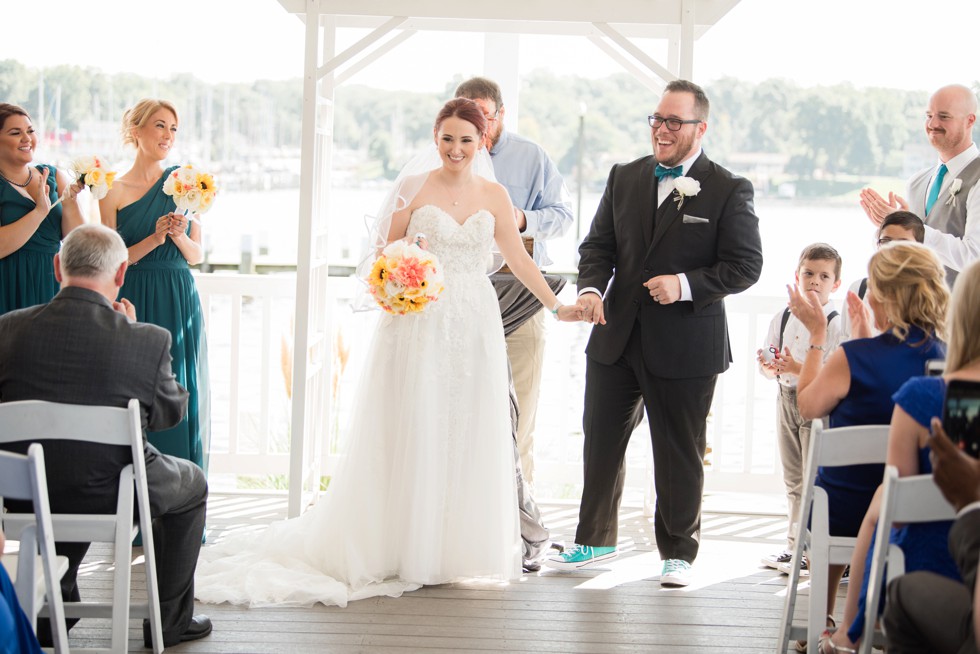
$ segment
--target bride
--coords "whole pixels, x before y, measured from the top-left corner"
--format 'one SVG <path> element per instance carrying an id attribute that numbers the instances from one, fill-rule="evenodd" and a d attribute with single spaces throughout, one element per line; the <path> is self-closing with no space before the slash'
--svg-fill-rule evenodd
<path id="1" fill-rule="evenodd" d="M 196 573 L 196 597 L 203 602 L 228 602 L 253 606 L 335 604 L 380 595 L 396 596 L 424 585 L 477 577 L 504 580 L 520 576 L 521 552 L 509 410 L 507 361 L 498 301 L 487 275 L 487 261 L 494 242 L 513 272 L 560 321 L 581 320 L 577 306 L 562 306 L 523 248 L 506 189 L 476 173 L 474 162 L 479 158 L 487 123 L 481 108 L 469 99 L 454 99 L 444 106 L 435 120 L 434 135 L 441 165 L 421 175 L 405 177 L 395 190 L 396 206 L 381 223 L 385 243 L 404 238 L 432 251 L 442 263 L 445 291 L 421 313 L 381 316 L 367 356 L 352 412 L 350 452 L 322 500 L 300 517 L 274 524 L 260 534 L 240 536 L 203 549 Z"/>

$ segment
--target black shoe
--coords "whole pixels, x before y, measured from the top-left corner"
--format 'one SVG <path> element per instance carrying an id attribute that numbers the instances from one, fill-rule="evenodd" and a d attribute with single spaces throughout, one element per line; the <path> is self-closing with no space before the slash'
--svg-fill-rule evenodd
<path id="1" fill-rule="evenodd" d="M 185 631 L 175 639 L 168 640 L 165 635 L 163 645 L 165 648 L 175 646 L 182 642 L 197 640 L 209 635 L 212 631 L 213 626 L 209 617 L 203 614 L 199 614 L 192 617 Z M 143 620 L 143 628 L 144 646 L 148 648 L 152 648 L 152 640 L 150 632 L 149 620 Z"/>
<path id="2" fill-rule="evenodd" d="M 539 562 L 525 561 L 523 564 L 523 573 L 532 573 L 537 572 L 541 570 L 541 565 Z"/>

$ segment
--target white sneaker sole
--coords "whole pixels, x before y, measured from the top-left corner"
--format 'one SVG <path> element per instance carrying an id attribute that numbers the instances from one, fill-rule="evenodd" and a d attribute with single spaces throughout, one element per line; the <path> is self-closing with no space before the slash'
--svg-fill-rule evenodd
<path id="1" fill-rule="evenodd" d="M 772 569 L 779 570 L 779 566 L 786 563 L 779 562 L 772 559 L 762 558 L 760 561 L 762 565 Z"/>
<path id="2" fill-rule="evenodd" d="M 681 575 L 668 574 L 661 577 L 660 582 L 661 586 L 672 587 L 687 587 L 691 582 L 691 573 L 686 573 Z"/>
<path id="3" fill-rule="evenodd" d="M 566 562 L 562 560 L 548 558 L 543 562 L 545 566 L 555 569 L 562 570 L 575 570 L 592 567 L 598 564 L 616 558 L 619 552 L 613 552 L 597 556 L 586 561 L 574 562 Z"/>

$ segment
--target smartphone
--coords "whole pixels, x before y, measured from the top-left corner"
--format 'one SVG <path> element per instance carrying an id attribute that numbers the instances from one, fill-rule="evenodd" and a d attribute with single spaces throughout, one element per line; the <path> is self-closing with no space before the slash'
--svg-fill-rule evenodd
<path id="1" fill-rule="evenodd" d="M 975 458 L 980 458 L 980 382 L 955 379 L 947 383 L 944 405 L 943 420 L 943 427 L 950 439 L 957 444 L 968 454 Z"/>
<path id="2" fill-rule="evenodd" d="M 945 370 L 945 359 L 928 359 L 925 364 L 925 370 L 924 374 L 927 376 L 941 376 Z"/>

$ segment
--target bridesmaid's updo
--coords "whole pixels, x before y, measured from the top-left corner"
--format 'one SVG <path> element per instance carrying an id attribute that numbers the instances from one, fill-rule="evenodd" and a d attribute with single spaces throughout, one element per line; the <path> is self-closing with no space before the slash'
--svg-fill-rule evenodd
<path id="1" fill-rule="evenodd" d="M 441 125 L 447 118 L 456 117 L 471 123 L 476 127 L 478 133 L 481 137 L 486 133 L 487 125 L 487 121 L 481 108 L 474 101 L 464 98 L 456 98 L 446 103 L 437 115 L 434 126 L 434 131 L 437 133 Z"/>
<path id="2" fill-rule="evenodd" d="M 123 114 L 121 129 L 123 144 L 137 146 L 136 140 L 132 133 L 134 129 L 145 126 L 159 109 L 165 109 L 172 113 L 175 119 L 179 122 L 179 116 L 174 106 L 169 101 L 154 99 L 143 99 Z"/>
<path id="3" fill-rule="evenodd" d="M 20 106 L 8 103 L 0 103 L 0 129 L 3 129 L 6 121 L 10 116 L 17 115 L 23 116 L 31 120 L 31 119 L 27 111 Z"/>

